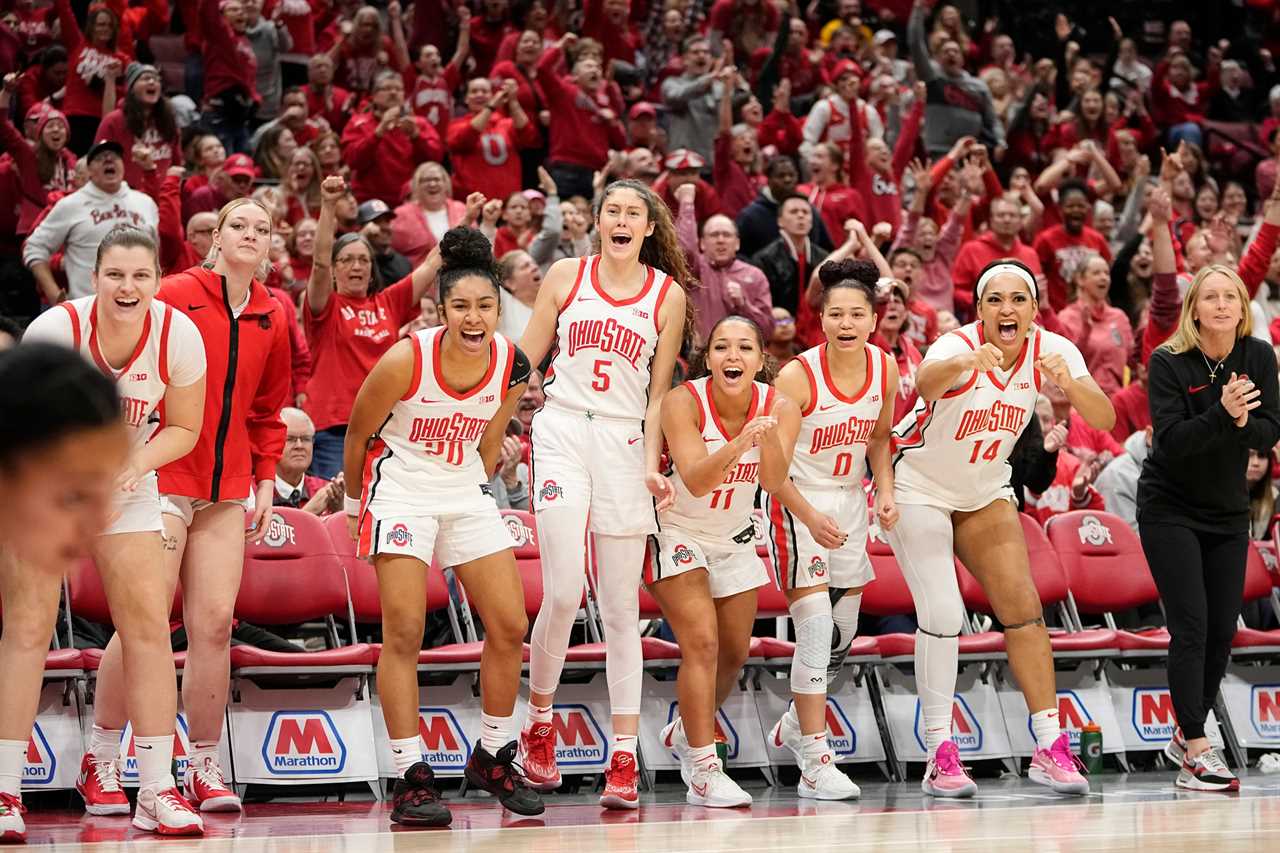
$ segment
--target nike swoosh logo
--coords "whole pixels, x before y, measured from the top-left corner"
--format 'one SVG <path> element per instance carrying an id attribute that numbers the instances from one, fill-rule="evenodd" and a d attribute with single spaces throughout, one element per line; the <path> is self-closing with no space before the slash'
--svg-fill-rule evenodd
<path id="1" fill-rule="evenodd" d="M 1197 393 L 1202 390 L 1208 387 L 1208 383 L 1197 386 L 1189 386 L 1188 389 L 1190 393 Z"/>
<path id="2" fill-rule="evenodd" d="M 805 783 L 812 787 L 816 788 L 816 781 L 802 774 L 802 778 Z"/>
<path id="3" fill-rule="evenodd" d="M 705 797 L 707 789 L 707 785 L 698 786 L 697 784 L 694 784 L 691 786 L 696 796 L 701 797 Z"/>
<path id="4" fill-rule="evenodd" d="M 778 733 L 775 737 L 775 745 L 780 748 L 784 746 L 784 743 L 781 737 L 780 729 Z"/>
<path id="5" fill-rule="evenodd" d="M 827 404 L 829 405 L 820 406 L 818 410 L 824 412 L 836 407 L 840 404 Z"/>
<path id="6" fill-rule="evenodd" d="M 423 404 L 438 404 L 444 401 L 439 400 L 432 400 L 425 397 L 420 398 L 419 402 Z"/>
<path id="7" fill-rule="evenodd" d="M 642 436 L 637 438 L 633 438 L 628 440 L 628 445 L 633 445 L 637 442 L 641 440 L 642 440 Z"/>
<path id="8" fill-rule="evenodd" d="M 135 747 L 138 749 L 145 749 L 149 750 L 154 748 L 150 745 L 139 744 L 135 742 Z"/>
<path id="9" fill-rule="evenodd" d="M 197 305 L 189 304 L 188 307 L 188 311 L 194 311 L 203 309 L 208 306 L 201 305 Z"/>
<path id="10" fill-rule="evenodd" d="M 664 741 L 664 745 L 668 747 L 673 747 L 673 742 L 674 730 L 667 735 Z"/>

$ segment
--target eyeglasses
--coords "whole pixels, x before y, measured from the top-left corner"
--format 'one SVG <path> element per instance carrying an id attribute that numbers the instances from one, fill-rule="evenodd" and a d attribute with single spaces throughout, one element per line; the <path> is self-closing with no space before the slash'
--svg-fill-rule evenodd
<path id="1" fill-rule="evenodd" d="M 365 256 L 345 256 L 336 260 L 336 264 L 346 266 L 357 265 L 368 266 L 372 264 L 372 259 Z"/>
<path id="2" fill-rule="evenodd" d="M 294 443 L 304 445 L 309 445 L 314 443 L 314 435 L 303 435 L 287 434 L 285 443 L 288 444 Z"/>

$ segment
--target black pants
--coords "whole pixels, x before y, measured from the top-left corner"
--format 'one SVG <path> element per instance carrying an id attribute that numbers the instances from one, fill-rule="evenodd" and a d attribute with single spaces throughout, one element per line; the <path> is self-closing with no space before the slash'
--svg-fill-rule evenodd
<path id="1" fill-rule="evenodd" d="M 1165 608 L 1169 633 L 1168 679 L 1175 712 L 1184 737 L 1191 739 L 1203 737 L 1206 714 L 1212 709 L 1228 662 L 1230 649 L 1242 603 L 1248 540 L 1246 532 L 1226 534 L 1208 533 L 1173 524 L 1139 522 L 1139 531 L 1143 549 Z"/>

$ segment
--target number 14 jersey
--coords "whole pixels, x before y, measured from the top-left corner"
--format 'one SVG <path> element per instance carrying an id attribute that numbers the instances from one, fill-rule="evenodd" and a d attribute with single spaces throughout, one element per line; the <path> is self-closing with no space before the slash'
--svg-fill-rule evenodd
<path id="1" fill-rule="evenodd" d="M 1011 498 L 1009 456 L 1034 411 L 1042 380 L 1034 362 L 1050 352 L 1063 356 L 1073 378 L 1089 376 L 1084 360 L 1076 346 L 1064 337 L 1032 326 L 1012 370 L 975 371 L 960 377 L 959 384 L 931 403 L 921 398 L 893 429 L 895 496 L 898 503 L 931 505 L 958 511 L 975 511 L 1000 498 Z M 921 366 L 974 351 L 985 343 L 980 320 L 941 337 L 931 346 Z"/>

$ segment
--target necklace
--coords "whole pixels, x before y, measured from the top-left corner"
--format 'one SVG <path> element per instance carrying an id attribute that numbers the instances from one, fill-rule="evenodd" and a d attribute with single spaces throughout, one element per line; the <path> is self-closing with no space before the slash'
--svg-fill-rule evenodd
<path id="1" fill-rule="evenodd" d="M 1211 364 L 1209 359 L 1202 349 L 1202 356 L 1209 371 L 1209 376 L 1210 382 L 1215 382 L 1217 373 L 1223 366 L 1230 354 L 1217 362 L 1216 366 Z"/>

